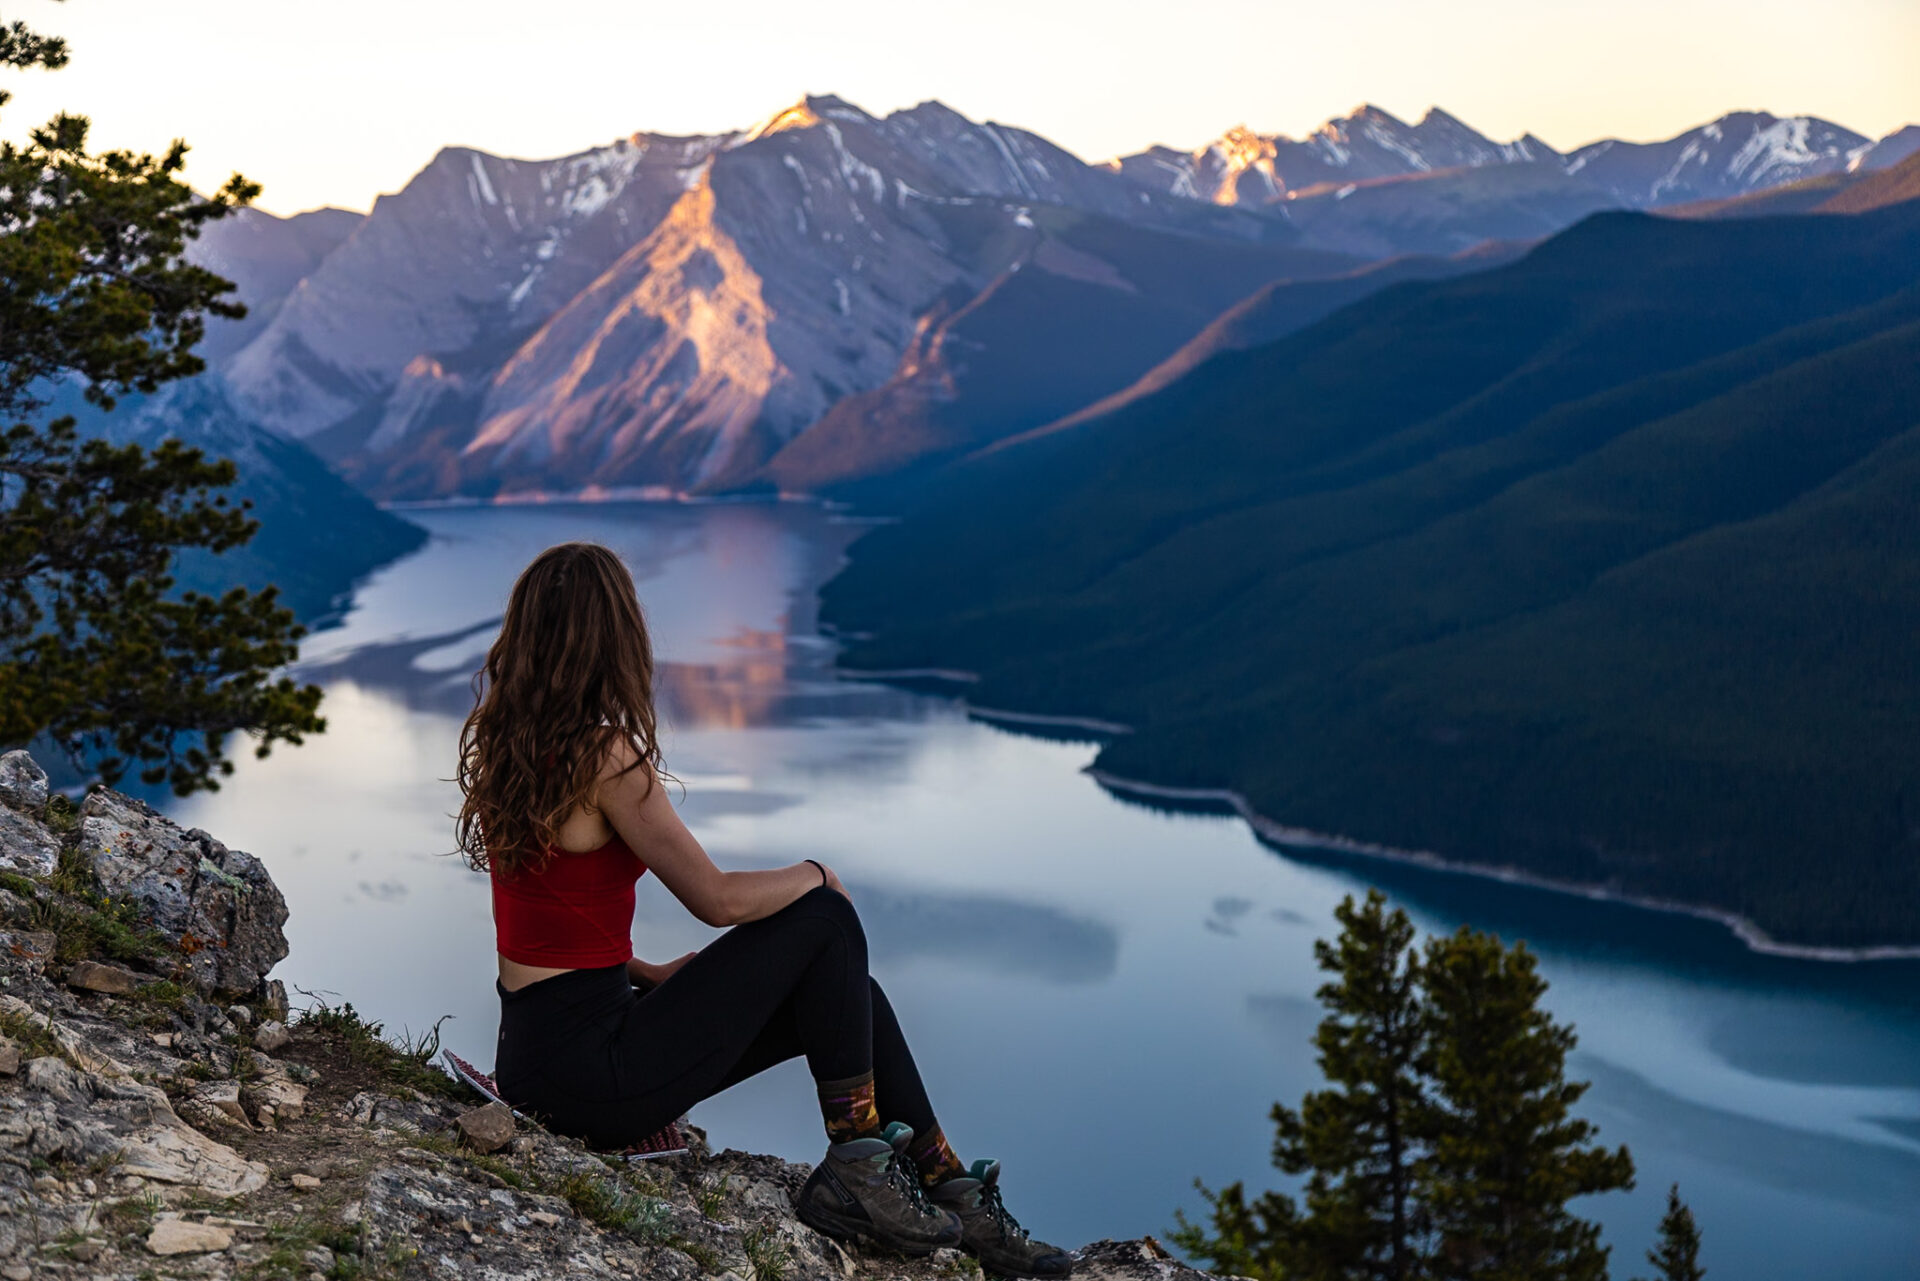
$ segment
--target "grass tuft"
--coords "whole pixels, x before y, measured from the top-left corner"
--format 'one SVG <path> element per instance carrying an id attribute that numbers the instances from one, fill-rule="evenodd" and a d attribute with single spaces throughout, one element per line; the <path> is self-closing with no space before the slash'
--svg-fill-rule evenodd
<path id="1" fill-rule="evenodd" d="M 763 1226 L 757 1226 L 747 1231 L 743 1246 L 750 1273 L 749 1281 L 784 1281 L 792 1264 L 791 1247 Z"/>
<path id="2" fill-rule="evenodd" d="M 295 1026 L 316 1032 L 342 1044 L 355 1062 L 374 1070 L 388 1083 L 455 1100 L 467 1099 L 466 1088 L 432 1063 L 440 1048 L 439 1028 L 446 1015 L 418 1037 L 409 1033 L 388 1034 L 382 1022 L 365 1019 L 349 1002 L 334 1006 L 316 998 L 313 1006 L 295 1015 Z"/>

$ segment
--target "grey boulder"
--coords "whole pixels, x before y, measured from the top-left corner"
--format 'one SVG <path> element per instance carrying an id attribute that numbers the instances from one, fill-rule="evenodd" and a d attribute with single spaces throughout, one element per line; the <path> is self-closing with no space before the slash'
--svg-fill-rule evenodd
<path id="1" fill-rule="evenodd" d="M 288 916 L 286 902 L 258 858 L 223 845 L 201 830 L 184 830 L 139 801 L 104 788 L 89 795 L 81 810 L 80 849 L 108 896 L 133 899 L 155 927 L 180 947 L 187 980 L 201 992 L 247 996 L 259 990 L 271 968 L 289 953 L 283 928 Z"/>

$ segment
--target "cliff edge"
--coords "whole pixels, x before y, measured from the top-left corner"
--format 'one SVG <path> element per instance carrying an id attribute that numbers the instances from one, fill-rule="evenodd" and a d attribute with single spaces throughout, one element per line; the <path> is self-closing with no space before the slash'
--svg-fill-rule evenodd
<path id="1" fill-rule="evenodd" d="M 0 755 L 0 1281 L 47 1277 L 346 1278 L 457 1277 L 467 1281 L 603 1276 L 750 1281 L 977 1277 L 974 1260 L 950 1250 L 921 1261 L 841 1246 L 801 1225 L 791 1207 L 809 1168 L 764 1155 L 712 1150 L 689 1124 L 690 1154 L 638 1164 L 614 1162 L 478 1102 L 431 1064 L 435 1042 L 393 1041 L 347 1005 L 292 1011 L 271 967 L 286 956 L 286 904 L 259 859 L 176 825 L 132 798 L 101 788 L 76 806 L 55 792 L 25 751 Z M 1179 1281 L 1200 1276 L 1148 1238 L 1081 1248 L 1075 1275 L 1094 1281 Z"/>

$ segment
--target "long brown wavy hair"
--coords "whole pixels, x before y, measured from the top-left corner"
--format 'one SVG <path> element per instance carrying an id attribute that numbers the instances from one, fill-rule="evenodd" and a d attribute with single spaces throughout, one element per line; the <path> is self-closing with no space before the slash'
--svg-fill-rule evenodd
<path id="1" fill-rule="evenodd" d="M 461 732 L 458 781 L 464 796 L 456 827 L 459 848 L 471 868 L 509 873 L 543 862 L 561 824 L 577 807 L 596 808 L 598 777 L 612 747 L 624 738 L 637 752 L 627 770 L 647 764 L 656 778 L 662 774 L 652 687 L 654 665 L 650 639 L 631 575 L 615 553 L 594 543 L 572 542 L 549 547 L 532 561 L 514 583 L 498 638 L 474 680 L 476 704 Z"/>

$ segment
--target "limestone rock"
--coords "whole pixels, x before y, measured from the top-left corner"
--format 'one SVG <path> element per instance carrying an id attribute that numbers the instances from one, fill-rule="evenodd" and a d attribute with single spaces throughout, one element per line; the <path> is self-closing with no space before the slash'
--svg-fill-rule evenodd
<path id="1" fill-rule="evenodd" d="M 257 1115 L 270 1111 L 276 1119 L 299 1120 L 304 1115 L 307 1092 L 306 1087 L 295 1083 L 283 1074 L 276 1073 L 248 1082 L 242 1091 L 246 1101 L 253 1106 Z"/>
<path id="2" fill-rule="evenodd" d="M 251 1125 L 241 1102 L 241 1084 L 236 1080 L 217 1080 L 204 1083 L 195 1088 L 192 1094 L 194 1102 L 244 1127 Z"/>
<path id="3" fill-rule="evenodd" d="M 510 1110 L 498 1103 L 490 1103 L 463 1113 L 455 1120 L 463 1141 L 469 1146 L 483 1153 L 490 1153 L 504 1146 L 513 1139 L 515 1132 L 514 1120 Z"/>
<path id="4" fill-rule="evenodd" d="M 291 1036 L 284 1024 L 277 1021 L 269 1020 L 261 1024 L 254 1033 L 253 1043 L 259 1050 L 271 1054 L 280 1051 L 290 1042 Z"/>
<path id="5" fill-rule="evenodd" d="M 184 830 L 139 801 L 104 788 L 91 794 L 82 807 L 80 850 L 109 896 L 137 900 L 156 928 L 183 948 L 188 980 L 203 992 L 249 995 L 259 989 L 269 969 L 287 955 L 285 900 L 258 859 L 244 851 L 231 850 L 204 832 Z"/>
<path id="6" fill-rule="evenodd" d="M 294 1189 L 302 1191 L 311 1191 L 322 1187 L 322 1180 L 310 1174 L 295 1172 L 290 1177 L 290 1184 Z"/>
<path id="7" fill-rule="evenodd" d="M 159 1220 L 154 1225 L 146 1241 L 148 1249 L 158 1255 L 174 1255 L 192 1253 L 208 1253 L 226 1250 L 232 1243 L 232 1233 L 226 1228 L 176 1218 Z"/>
<path id="8" fill-rule="evenodd" d="M 44 808 L 49 798 L 48 776 L 24 749 L 17 749 L 0 755 L 0 804 L 37 813 Z"/>
<path id="9" fill-rule="evenodd" d="M 0 952 L 12 958 L 32 972 L 39 973 L 53 956 L 57 943 L 57 936 L 51 932 L 39 931 L 0 930 Z"/>
<path id="10" fill-rule="evenodd" d="M 0 1035 L 0 1076 L 15 1076 L 21 1068 L 22 1057 L 19 1045 L 10 1038 Z"/>
<path id="11" fill-rule="evenodd" d="M 121 967 L 83 959 L 76 963 L 68 973 L 66 980 L 68 986 L 83 990 L 116 995 L 130 994 L 139 988 L 140 976 Z"/>
<path id="12" fill-rule="evenodd" d="M 33 818 L 5 807 L 0 807 L 0 867 L 40 877 L 50 876 L 57 865 L 60 844 L 49 829 Z"/>

